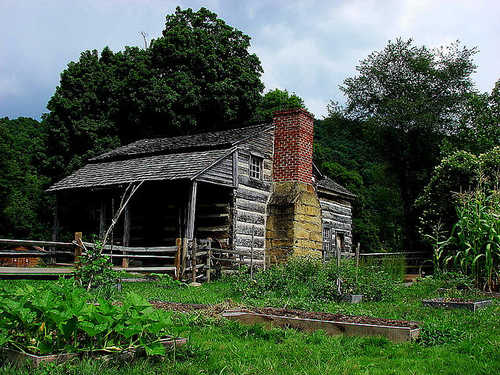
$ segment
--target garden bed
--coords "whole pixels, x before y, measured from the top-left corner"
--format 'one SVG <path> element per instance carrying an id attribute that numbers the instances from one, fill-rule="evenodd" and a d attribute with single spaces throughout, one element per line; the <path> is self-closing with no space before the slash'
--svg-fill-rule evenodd
<path id="1" fill-rule="evenodd" d="M 31 362 L 32 365 L 39 366 L 41 363 L 54 362 L 60 363 L 84 356 L 100 359 L 100 358 L 119 357 L 123 357 L 128 359 L 132 359 L 137 356 L 140 356 L 145 354 L 143 350 L 138 351 L 134 349 L 130 350 L 125 350 L 121 352 L 115 352 L 113 353 L 101 351 L 81 353 L 62 353 L 43 355 L 37 355 L 20 351 L 7 348 L 0 349 L 1 357 L 6 361 L 16 364 L 20 364 L 24 362 Z M 184 345 L 188 342 L 186 338 L 174 338 L 170 336 L 160 339 L 160 343 L 164 346 L 167 351 L 175 347 L 179 347 Z"/>
<path id="2" fill-rule="evenodd" d="M 411 341 L 419 336 L 419 323 L 410 321 L 385 319 L 363 316 L 358 316 L 320 312 L 314 312 L 267 307 L 263 308 L 240 308 L 228 311 L 227 306 L 217 305 L 192 304 L 158 301 L 151 301 L 150 303 L 157 308 L 180 312 L 201 312 L 205 314 L 215 313 L 229 319 L 239 321 L 245 324 L 253 324 L 262 323 L 268 328 L 275 326 L 286 328 L 293 328 L 309 332 L 323 330 L 330 335 L 365 336 L 383 336 L 394 342 Z"/>
<path id="3" fill-rule="evenodd" d="M 479 300 L 481 301 L 466 300 L 458 298 L 436 298 L 432 299 L 424 300 L 422 302 L 424 306 L 440 308 L 453 309 L 466 309 L 474 312 L 479 309 L 488 307 L 492 304 L 492 300 Z"/>
<path id="4" fill-rule="evenodd" d="M 263 309 L 241 310 L 226 311 L 221 315 L 227 318 L 238 321 L 244 324 L 264 324 L 265 327 L 270 328 L 274 326 L 285 328 L 292 328 L 308 332 L 319 330 L 323 330 L 329 335 L 362 336 L 382 336 L 394 342 L 402 342 L 414 340 L 418 337 L 420 330 L 418 324 L 419 323 L 399 320 L 393 320 L 361 316 L 354 316 L 338 314 L 269 308 L 261 308 Z"/>

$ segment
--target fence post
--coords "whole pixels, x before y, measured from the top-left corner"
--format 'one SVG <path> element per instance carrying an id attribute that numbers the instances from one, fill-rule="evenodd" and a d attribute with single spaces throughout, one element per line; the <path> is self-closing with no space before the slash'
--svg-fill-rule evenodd
<path id="1" fill-rule="evenodd" d="M 176 252 L 174 264 L 176 268 L 176 273 L 175 275 L 177 280 L 181 279 L 180 278 L 181 257 L 182 249 L 182 239 L 180 238 L 176 238 L 176 240 L 177 252 Z"/>
<path id="2" fill-rule="evenodd" d="M 358 281 L 358 274 L 359 264 L 360 248 L 360 244 L 358 241 L 356 248 L 356 281 L 356 285 Z"/>
<path id="3" fill-rule="evenodd" d="M 252 226 L 252 235 L 251 240 L 250 255 L 251 257 L 250 262 L 250 266 L 251 280 L 253 280 L 253 256 L 254 238 L 255 228 L 256 227 Z"/>
<path id="4" fill-rule="evenodd" d="M 82 254 L 82 232 L 75 232 L 74 237 L 75 244 L 74 251 L 74 263 L 77 269 L 78 268 L 80 267 L 80 258 Z"/>
<path id="5" fill-rule="evenodd" d="M 337 251 L 336 250 L 337 260 L 337 268 L 340 269 L 341 257 L 341 248 L 339 242 L 340 241 L 336 241 L 336 245 Z M 340 278 L 337 278 L 337 285 L 338 293 L 340 296 L 341 292 L 341 282 Z"/>
<path id="6" fill-rule="evenodd" d="M 197 241 L 195 237 L 193 240 L 191 256 L 191 262 L 192 278 L 192 282 L 196 282 L 196 259 L 197 245 Z"/>
<path id="7" fill-rule="evenodd" d="M 209 282 L 210 282 L 211 274 L 211 258 L 212 254 L 211 249 L 211 243 L 212 241 L 210 237 L 208 240 L 207 258 L 207 262 L 206 281 Z"/>
<path id="8" fill-rule="evenodd" d="M 186 270 L 187 258 L 188 246 L 189 246 L 188 242 L 189 242 L 188 238 L 183 238 L 182 241 L 182 248 L 181 267 L 181 271 L 180 273 L 182 278 L 184 275 Z"/>

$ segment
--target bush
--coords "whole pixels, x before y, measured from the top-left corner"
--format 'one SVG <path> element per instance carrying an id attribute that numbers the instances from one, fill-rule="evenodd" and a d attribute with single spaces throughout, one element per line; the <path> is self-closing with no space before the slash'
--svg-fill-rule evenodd
<path id="1" fill-rule="evenodd" d="M 372 301 L 391 300 L 401 284 L 400 282 L 394 280 L 391 274 L 377 266 L 360 266 L 357 270 L 353 260 L 343 260 L 339 268 L 334 261 L 324 263 L 315 259 L 299 257 L 294 257 L 285 264 L 276 265 L 266 270 L 255 273 L 254 278 L 250 279 L 249 274 L 244 270 L 235 276 L 229 278 L 236 291 L 242 294 L 244 298 L 293 298 L 298 299 L 303 298 L 309 301 L 341 301 L 344 294 L 363 294 L 365 300 Z M 338 292 L 337 279 L 341 281 L 341 293 Z"/>
<path id="2" fill-rule="evenodd" d="M 74 288 L 72 280 L 51 284 L 42 292 L 30 286 L 14 290 L 0 289 L 0 348 L 9 348 L 36 354 L 44 354 L 66 352 L 88 352 L 95 351 L 114 352 L 142 348 L 149 355 L 164 354 L 165 349 L 159 341 L 159 337 L 166 335 L 166 329 L 171 323 L 166 313 L 155 309 L 141 296 L 134 294 L 128 294 L 121 305 L 116 305 L 100 297 L 97 304 L 92 302 L 91 295 L 81 288 Z"/>
<path id="3" fill-rule="evenodd" d="M 101 242 L 97 241 L 94 246 L 86 249 L 86 253 L 81 256 L 79 262 L 77 269 L 75 271 L 75 284 L 89 290 L 93 289 L 100 295 L 106 298 L 108 298 L 114 294 L 116 284 L 119 282 L 121 273 L 113 270 L 113 265 L 110 257 L 102 254 L 103 247 Z"/>

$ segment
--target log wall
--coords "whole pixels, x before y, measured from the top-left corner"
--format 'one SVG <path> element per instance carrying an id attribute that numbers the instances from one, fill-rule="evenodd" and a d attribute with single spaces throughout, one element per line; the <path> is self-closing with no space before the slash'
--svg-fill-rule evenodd
<path id="1" fill-rule="evenodd" d="M 351 251 L 352 243 L 352 220 L 351 203 L 343 199 L 323 196 L 319 197 L 321 207 L 323 228 L 328 227 L 332 232 L 344 234 L 345 247 L 345 251 Z"/>
<path id="2" fill-rule="evenodd" d="M 271 192 L 272 172 L 273 141 L 273 129 L 270 129 L 257 137 L 247 140 L 238 145 L 237 158 L 237 186 L 234 191 L 233 200 L 233 246 L 237 253 L 241 253 L 240 258 L 244 264 L 250 259 L 249 255 L 252 247 L 252 235 L 253 237 L 253 246 L 254 260 L 262 265 L 264 255 L 265 239 L 265 232 L 267 209 L 267 203 Z M 249 172 L 250 157 L 252 154 L 263 158 L 263 178 L 260 180 L 250 177 Z"/>

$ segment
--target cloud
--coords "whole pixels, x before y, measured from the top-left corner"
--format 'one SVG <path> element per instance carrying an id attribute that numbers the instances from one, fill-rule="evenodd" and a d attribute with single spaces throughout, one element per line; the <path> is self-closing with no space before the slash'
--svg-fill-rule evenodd
<path id="1" fill-rule="evenodd" d="M 342 102 L 343 98 L 338 88 L 345 78 L 356 73 L 355 66 L 372 51 L 383 49 L 389 39 L 412 37 L 418 45 L 437 46 L 459 39 L 468 47 L 479 46 L 481 51 L 477 56 L 478 72 L 474 77 L 480 90 L 489 91 L 500 77 L 499 51 L 500 25 L 497 19 L 500 9 L 500 3 L 493 1 L 450 0 L 446 1 L 416 0 L 345 0 L 341 1 L 297 0 L 256 0 L 245 2 L 226 0 L 197 1 L 189 0 L 178 2 L 167 0 L 89 0 L 76 2 L 64 0 L 3 0 L 0 4 L 0 31 L 3 36 L 0 48 L 0 116 L 15 117 L 25 115 L 40 117 L 59 80 L 59 75 L 69 62 L 77 60 L 82 50 L 102 49 L 105 45 L 116 51 L 127 45 L 142 45 L 141 31 L 147 32 L 149 38 L 159 37 L 164 26 L 165 15 L 173 12 L 176 5 L 197 9 L 204 6 L 214 11 L 229 24 L 252 36 L 252 49 L 260 58 L 265 71 L 263 78 L 267 89 L 283 88 L 303 97 L 307 106 L 319 118 L 326 114 L 326 104 L 332 99 Z"/>

